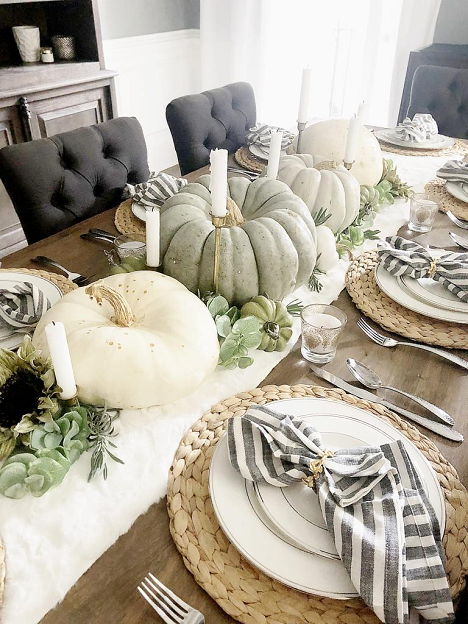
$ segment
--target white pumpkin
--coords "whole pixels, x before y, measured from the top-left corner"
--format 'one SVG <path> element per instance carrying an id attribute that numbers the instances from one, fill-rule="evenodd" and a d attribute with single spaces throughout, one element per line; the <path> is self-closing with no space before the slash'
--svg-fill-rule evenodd
<path id="1" fill-rule="evenodd" d="M 105 402 L 112 408 L 142 408 L 170 403 L 190 394 L 214 371 L 218 361 L 219 349 L 216 327 L 206 306 L 179 281 L 150 270 L 110 276 L 90 286 L 77 289 L 66 295 L 41 317 L 32 341 L 45 357 L 49 354 L 44 328 L 50 321 L 61 321 L 65 326 L 79 397 L 85 403 L 101 405 Z"/>
<path id="2" fill-rule="evenodd" d="M 317 235 L 317 263 L 316 265 L 319 270 L 325 273 L 335 268 L 339 261 L 339 255 L 336 249 L 336 241 L 333 232 L 325 224 L 317 227 L 316 231 Z"/>
<path id="3" fill-rule="evenodd" d="M 349 120 L 336 118 L 320 121 L 311 125 L 304 130 L 301 141 L 301 153 L 319 154 L 328 160 L 335 160 L 339 162 L 343 162 L 347 140 Z M 376 185 L 381 179 L 383 168 L 383 157 L 379 143 L 371 131 L 362 126 L 360 133 L 355 161 L 351 169 L 352 173 L 361 185 Z"/>
<path id="4" fill-rule="evenodd" d="M 324 157 L 307 154 L 286 155 L 280 159 L 278 179 L 288 185 L 294 193 L 305 202 L 314 218 L 321 209 L 326 210 L 330 215 L 324 224 L 335 233 L 339 233 L 348 227 L 358 215 L 360 204 L 360 185 L 354 176 L 342 166 L 320 168 L 320 164 L 326 165 Z"/>

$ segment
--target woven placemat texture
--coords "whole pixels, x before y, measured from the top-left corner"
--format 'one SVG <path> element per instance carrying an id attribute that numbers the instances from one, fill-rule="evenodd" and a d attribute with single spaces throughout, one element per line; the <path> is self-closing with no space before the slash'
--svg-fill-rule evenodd
<path id="1" fill-rule="evenodd" d="M 377 251 L 370 251 L 361 255 L 351 263 L 348 269 L 345 282 L 347 290 L 356 306 L 365 314 L 385 329 L 416 341 L 448 348 L 459 349 L 468 349 L 468 326 L 449 323 L 432 319 L 411 311 L 398 304 L 382 292 L 375 281 L 375 268 L 378 262 Z"/>
<path id="2" fill-rule="evenodd" d="M 116 211 L 114 220 L 116 228 L 121 234 L 131 235 L 134 234 L 145 236 L 146 231 L 144 223 L 135 217 L 131 210 L 132 200 L 128 199 L 119 205 Z"/>
<path id="3" fill-rule="evenodd" d="M 43 270 L 29 269 L 23 268 L 12 268 L 10 269 L 0 269 L 0 274 L 3 272 L 16 272 L 29 274 L 38 276 L 43 278 L 53 283 L 60 289 L 63 294 L 66 294 L 79 287 L 70 280 L 64 276 L 60 275 L 56 273 L 50 272 Z"/>
<path id="4" fill-rule="evenodd" d="M 443 156 L 464 155 L 468 154 L 468 143 L 467 143 L 458 139 L 457 138 L 452 146 L 436 150 L 404 148 L 386 142 L 377 137 L 383 151 L 409 156 Z"/>
<path id="5" fill-rule="evenodd" d="M 451 211 L 456 216 L 461 219 L 468 220 L 468 204 L 452 196 L 446 189 L 445 185 L 446 181 L 439 178 L 435 178 L 426 184 L 425 188 L 428 198 L 429 198 L 438 203 L 440 211 L 444 212 Z"/>
<path id="6" fill-rule="evenodd" d="M 234 159 L 236 163 L 245 169 L 257 173 L 262 173 L 267 163 L 258 159 L 249 151 L 248 147 L 243 146 L 236 151 L 234 155 Z"/>
<path id="7" fill-rule="evenodd" d="M 272 385 L 237 394 L 214 406 L 186 432 L 176 453 L 169 475 L 167 500 L 171 534 L 185 564 L 196 580 L 227 614 L 245 624 L 377 624 L 379 620 L 360 598 L 341 601 L 302 593 L 287 587 L 265 575 L 247 562 L 230 542 L 219 526 L 210 498 L 208 487 L 210 463 L 217 443 L 224 432 L 229 418 L 242 416 L 251 405 L 264 404 L 281 399 L 315 397 L 337 400 L 371 412 L 402 431 L 424 454 L 436 472 L 445 497 L 447 517 L 444 544 L 447 557 L 446 570 L 453 598 L 463 589 L 468 568 L 468 539 L 466 525 L 468 521 L 468 495 L 455 470 L 440 453 L 435 445 L 414 427 L 380 405 L 359 399 L 339 390 L 307 385 L 277 386 Z"/>

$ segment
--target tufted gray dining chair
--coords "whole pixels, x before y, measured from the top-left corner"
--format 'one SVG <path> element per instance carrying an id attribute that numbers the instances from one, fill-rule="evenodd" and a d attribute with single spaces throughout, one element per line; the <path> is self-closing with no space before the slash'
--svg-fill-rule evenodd
<path id="1" fill-rule="evenodd" d="M 440 133 L 451 137 L 468 138 L 468 69 L 462 69 L 446 67 L 422 65 L 416 69 L 413 79 L 407 116 L 412 117 L 416 113 L 431 113 L 438 125 Z"/>
<path id="2" fill-rule="evenodd" d="M 127 182 L 133 184 L 147 180 L 149 176 L 146 145 L 142 129 L 137 119 L 121 117 L 93 126 L 80 128 L 48 138 L 10 146 L 0 149 L 0 177 L 10 196 L 27 238 L 30 244 L 94 215 L 119 204 Z"/>
<path id="3" fill-rule="evenodd" d="M 202 167 L 208 164 L 210 151 L 216 148 L 227 149 L 231 154 L 244 144 L 246 134 L 256 121 L 256 108 L 254 92 L 250 84 L 243 82 L 238 82 L 198 94 L 184 96 L 171 101 L 166 109 L 166 117 L 173 139 L 182 175 Z"/>

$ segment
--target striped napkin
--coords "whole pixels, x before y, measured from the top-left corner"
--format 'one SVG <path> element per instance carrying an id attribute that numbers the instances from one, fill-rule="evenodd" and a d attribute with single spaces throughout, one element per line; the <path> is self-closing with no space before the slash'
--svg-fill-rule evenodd
<path id="1" fill-rule="evenodd" d="M 294 141 L 295 135 L 283 128 L 272 126 L 265 124 L 258 123 L 246 134 L 246 145 L 255 145 L 265 153 L 269 152 L 272 132 L 282 131 L 283 133 L 281 147 L 282 150 L 286 150 Z"/>
<path id="2" fill-rule="evenodd" d="M 413 120 L 407 117 L 395 128 L 395 134 L 402 140 L 413 142 L 423 142 L 438 134 L 438 126 L 431 114 L 418 113 L 413 116 Z"/>
<path id="3" fill-rule="evenodd" d="M 51 306 L 50 301 L 47 299 L 42 291 L 30 282 L 19 282 L 7 289 L 3 288 L 0 289 L 0 326 L 21 330 L 27 332 L 37 324 L 42 316 Z"/>
<path id="4" fill-rule="evenodd" d="M 152 209 L 156 206 L 161 207 L 167 199 L 174 195 L 183 187 L 188 183 L 186 179 L 178 178 L 162 172 L 158 173 L 152 172 L 147 182 L 141 183 L 135 185 L 127 184 L 128 191 L 134 202 L 142 205 L 147 209 Z"/>
<path id="5" fill-rule="evenodd" d="M 415 617 L 437 624 L 448 624 L 454 620 L 453 606 L 444 569 L 444 554 L 437 518 L 403 444 L 399 441 L 377 447 L 354 448 L 328 451 L 323 447 L 320 433 L 302 418 L 274 412 L 265 407 L 252 406 L 242 418 L 228 420 L 228 445 L 231 464 L 246 480 L 266 482 L 280 488 L 303 480 L 317 492 L 323 517 L 341 558 L 358 592 L 385 624 L 408 624 Z"/>
<path id="6" fill-rule="evenodd" d="M 468 163 L 463 161 L 454 160 L 450 160 L 445 163 L 446 164 L 437 171 L 436 175 L 441 178 L 449 181 L 462 182 L 468 183 Z"/>
<path id="7" fill-rule="evenodd" d="M 468 302 L 468 253 L 449 252 L 435 259 L 425 248 L 417 243 L 398 236 L 387 237 L 385 242 L 379 242 L 378 251 L 382 266 L 394 276 L 406 275 L 415 279 L 430 278 L 438 282 L 464 302 Z"/>

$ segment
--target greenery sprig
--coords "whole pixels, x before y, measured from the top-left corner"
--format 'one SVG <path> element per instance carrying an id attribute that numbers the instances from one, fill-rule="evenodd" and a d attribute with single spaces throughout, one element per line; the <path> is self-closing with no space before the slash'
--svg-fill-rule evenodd
<path id="1" fill-rule="evenodd" d="M 89 407 L 88 409 L 88 417 L 89 437 L 88 435 L 89 448 L 92 449 L 91 466 L 88 478 L 88 482 L 98 473 L 102 474 L 104 479 L 107 479 L 107 457 L 120 464 L 125 463 L 113 453 L 110 448 L 117 448 L 111 439 L 118 435 L 114 429 L 114 421 L 119 415 L 119 410 L 108 410 L 107 407 Z"/>

